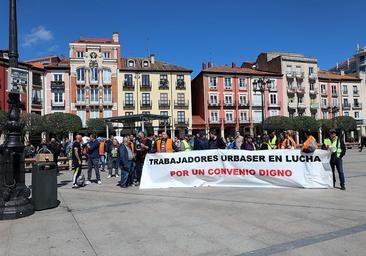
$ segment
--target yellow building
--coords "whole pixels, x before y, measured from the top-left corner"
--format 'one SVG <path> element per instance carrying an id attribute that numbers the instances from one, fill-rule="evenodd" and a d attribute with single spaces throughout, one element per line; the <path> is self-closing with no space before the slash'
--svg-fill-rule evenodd
<path id="1" fill-rule="evenodd" d="M 155 134 L 166 129 L 171 131 L 172 136 L 182 137 L 185 133 L 191 133 L 192 128 L 191 93 L 191 70 L 175 65 L 155 60 L 155 56 L 151 55 L 147 58 L 129 58 L 127 57 L 121 58 L 121 63 L 119 68 L 118 89 L 118 116 L 137 114 L 153 114 L 166 115 L 170 116 L 169 121 L 154 121 L 146 126 L 150 134 L 153 130 Z"/>

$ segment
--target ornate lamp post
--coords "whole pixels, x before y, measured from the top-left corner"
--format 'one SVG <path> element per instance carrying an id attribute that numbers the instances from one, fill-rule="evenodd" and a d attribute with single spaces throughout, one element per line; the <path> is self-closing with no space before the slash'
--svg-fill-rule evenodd
<path id="1" fill-rule="evenodd" d="M 34 211 L 29 199 L 30 193 L 30 189 L 25 185 L 24 158 L 24 146 L 21 133 L 23 128 L 20 121 L 20 115 L 23 104 L 20 100 L 20 94 L 25 84 L 24 79 L 24 73 L 17 69 L 18 63 L 17 31 L 16 8 L 16 0 L 10 0 L 9 36 L 9 65 L 8 74 L 9 78 L 8 101 L 9 107 L 8 116 L 8 120 L 5 127 L 6 133 L 6 138 L 4 144 L 0 146 L 0 194 L 0 219 L 15 219 L 31 215 Z"/>
<path id="2" fill-rule="evenodd" d="M 259 78 L 259 79 L 254 81 L 253 84 L 253 89 L 255 93 L 259 92 L 261 95 L 261 99 L 262 117 L 262 123 L 261 121 L 262 129 L 262 133 L 263 131 L 263 125 L 265 116 L 264 105 L 264 92 L 269 90 L 271 87 L 271 80 L 269 79 Z"/>

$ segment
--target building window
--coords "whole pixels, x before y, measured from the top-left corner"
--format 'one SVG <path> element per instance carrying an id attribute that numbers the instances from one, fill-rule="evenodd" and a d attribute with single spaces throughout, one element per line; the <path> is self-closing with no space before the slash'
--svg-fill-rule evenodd
<path id="1" fill-rule="evenodd" d="M 303 97 L 298 97 L 298 103 L 303 103 Z"/>
<path id="2" fill-rule="evenodd" d="M 106 59 L 110 59 L 111 57 L 111 56 L 110 52 L 103 52 L 103 58 Z"/>
<path id="3" fill-rule="evenodd" d="M 271 110 L 269 114 L 270 114 L 271 118 L 273 116 L 278 116 L 278 111 L 276 110 Z"/>
<path id="4" fill-rule="evenodd" d="M 41 104 L 42 98 L 41 90 L 34 90 L 33 88 L 32 93 L 32 104 Z"/>
<path id="5" fill-rule="evenodd" d="M 54 74 L 53 77 L 53 81 L 62 81 L 63 79 L 62 74 Z"/>
<path id="6" fill-rule="evenodd" d="M 147 61 L 143 61 L 143 67 L 149 67 L 149 62 Z"/>
<path id="7" fill-rule="evenodd" d="M 231 77 L 225 77 L 224 80 L 224 84 L 225 88 L 231 88 L 232 84 L 232 80 Z"/>
<path id="8" fill-rule="evenodd" d="M 241 106 L 242 104 L 242 106 L 247 104 L 247 96 L 245 95 L 239 95 L 239 102 Z"/>
<path id="9" fill-rule="evenodd" d="M 87 126 L 86 125 L 86 111 L 84 110 L 79 110 L 78 109 L 77 114 L 80 118 L 82 122 L 83 127 Z"/>
<path id="10" fill-rule="evenodd" d="M 178 92 L 177 97 L 178 104 L 184 104 L 185 102 L 185 94 L 183 93 L 179 93 Z"/>
<path id="11" fill-rule="evenodd" d="M 233 112 L 225 112 L 225 118 L 227 122 L 233 122 L 233 118 L 234 120 L 233 116 Z"/>
<path id="12" fill-rule="evenodd" d="M 78 86 L 76 95 L 77 97 L 77 102 L 84 102 L 85 100 L 85 88 L 83 87 L 79 87 Z"/>
<path id="13" fill-rule="evenodd" d="M 227 105 L 233 105 L 233 95 L 225 95 L 224 98 L 226 106 Z"/>
<path id="14" fill-rule="evenodd" d="M 314 68 L 313 67 L 309 67 L 309 75 L 313 74 L 314 72 Z"/>
<path id="15" fill-rule="evenodd" d="M 345 111 L 344 114 L 344 116 L 349 116 L 349 112 L 347 111 Z"/>
<path id="16" fill-rule="evenodd" d="M 145 75 L 147 74 L 143 75 L 142 76 L 142 86 L 149 86 L 150 84 L 150 79 L 149 75 Z"/>
<path id="17" fill-rule="evenodd" d="M 347 85 L 343 85 L 342 88 L 342 93 L 344 94 L 348 94 L 348 86 Z"/>
<path id="18" fill-rule="evenodd" d="M 338 107 L 338 99 L 334 98 L 332 100 L 332 107 Z"/>
<path id="19" fill-rule="evenodd" d="M 248 113 L 246 112 L 240 112 L 240 120 L 243 121 L 248 121 Z"/>
<path id="20" fill-rule="evenodd" d="M 90 102 L 99 102 L 99 91 L 98 87 L 91 87 L 90 90 Z"/>
<path id="21" fill-rule="evenodd" d="M 217 104 L 218 102 L 218 98 L 217 94 L 210 94 L 210 103 L 213 104 Z"/>
<path id="22" fill-rule="evenodd" d="M 160 93 L 160 100 L 162 104 L 168 104 L 168 93 Z"/>
<path id="23" fill-rule="evenodd" d="M 349 104 L 348 98 L 344 98 L 343 100 L 343 104 L 344 106 L 348 106 Z"/>
<path id="24" fill-rule="evenodd" d="M 358 99 L 354 99 L 354 105 L 355 107 L 359 107 L 359 104 Z"/>
<path id="25" fill-rule="evenodd" d="M 107 102 L 112 102 L 112 91 L 111 87 L 105 87 L 104 90 L 104 101 Z"/>
<path id="26" fill-rule="evenodd" d="M 247 86 L 246 83 L 246 79 L 244 78 L 239 78 L 239 89 L 242 90 L 246 90 Z"/>
<path id="27" fill-rule="evenodd" d="M 253 116 L 254 122 L 258 123 L 262 121 L 262 112 L 260 111 L 253 111 Z"/>
<path id="28" fill-rule="evenodd" d="M 142 93 L 142 104 L 145 105 L 150 105 L 150 93 Z"/>
<path id="29" fill-rule="evenodd" d="M 179 123 L 184 123 L 185 121 L 185 112 L 183 111 L 178 111 L 177 114 L 177 118 Z"/>
<path id="30" fill-rule="evenodd" d="M 269 89 L 272 90 L 276 90 L 276 81 L 274 80 L 270 80 L 270 84 Z"/>
<path id="31" fill-rule="evenodd" d="M 91 109 L 90 112 L 90 119 L 94 119 L 99 118 L 99 109 Z"/>
<path id="32" fill-rule="evenodd" d="M 125 105 L 133 105 L 133 93 L 125 93 Z"/>
<path id="33" fill-rule="evenodd" d="M 108 118 L 112 117 L 112 110 L 110 109 L 104 109 L 103 112 L 104 118 Z"/>
<path id="34" fill-rule="evenodd" d="M 128 67 L 134 67 L 135 65 L 133 60 L 129 60 L 128 63 Z"/>
<path id="35" fill-rule="evenodd" d="M 297 74 L 301 74 L 301 66 L 296 66 L 296 72 Z"/>
<path id="36" fill-rule="evenodd" d="M 125 74 L 124 78 L 125 84 L 125 85 L 130 86 L 134 85 L 133 84 L 133 81 L 132 74 Z"/>
<path id="37" fill-rule="evenodd" d="M 216 88 L 217 86 L 217 78 L 215 77 L 210 77 L 210 87 L 212 87 Z"/>
<path id="38" fill-rule="evenodd" d="M 328 119 L 328 112 L 327 111 L 323 111 L 322 113 L 323 115 L 323 119 Z"/>
<path id="39" fill-rule="evenodd" d="M 96 82 L 94 81 L 98 81 L 98 69 L 97 67 L 94 67 L 90 68 L 90 80 Z"/>
<path id="40" fill-rule="evenodd" d="M 254 106 L 262 106 L 262 96 L 257 94 L 254 94 L 252 98 L 253 107 Z"/>
<path id="41" fill-rule="evenodd" d="M 288 83 L 287 87 L 290 88 L 292 87 L 292 80 L 287 80 L 287 85 Z"/>
<path id="42" fill-rule="evenodd" d="M 287 65 L 286 68 L 286 70 L 288 74 L 291 73 L 292 73 L 292 66 L 291 65 Z"/>
<path id="43" fill-rule="evenodd" d="M 311 82 L 310 83 L 310 91 L 314 91 L 315 89 L 315 83 Z"/>
<path id="44" fill-rule="evenodd" d="M 277 103 L 277 95 L 275 94 L 270 94 L 270 104 L 272 105 L 276 105 Z"/>
<path id="45" fill-rule="evenodd" d="M 77 51 L 77 58 L 83 58 L 84 56 L 84 52 L 82 51 Z"/>
<path id="46" fill-rule="evenodd" d="M 77 76 L 77 81 L 85 81 L 85 70 L 84 68 L 80 68 L 76 70 Z"/>
<path id="47" fill-rule="evenodd" d="M 332 95 L 336 95 L 337 94 L 336 85 L 332 85 L 331 87 L 332 93 Z"/>
<path id="48" fill-rule="evenodd" d="M 327 99 L 326 98 L 322 98 L 321 101 L 323 109 L 324 108 L 328 107 L 327 106 Z"/>
<path id="49" fill-rule="evenodd" d="M 326 94 L 326 85 L 325 84 L 321 84 L 321 92 L 322 94 Z"/>
<path id="50" fill-rule="evenodd" d="M 359 119 L 360 117 L 360 113 L 358 112 L 354 112 L 354 115 L 355 119 Z"/>
<path id="51" fill-rule="evenodd" d="M 214 111 L 211 111 L 210 114 L 210 121 L 213 122 L 218 122 L 218 112 Z"/>
<path id="52" fill-rule="evenodd" d="M 63 98 L 64 90 L 62 89 L 55 89 L 54 91 L 53 89 L 54 102 L 57 103 L 61 103 L 63 102 Z"/>
<path id="53" fill-rule="evenodd" d="M 34 73 L 33 71 L 32 76 L 32 81 L 34 85 L 42 86 L 42 81 L 41 74 L 37 73 Z"/>
<path id="54" fill-rule="evenodd" d="M 358 95 L 358 87 L 357 86 L 353 86 L 353 93 L 354 95 Z"/>
<path id="55" fill-rule="evenodd" d="M 111 81 L 111 70 L 109 69 L 104 69 L 103 72 L 103 81 L 107 83 L 110 83 Z"/>

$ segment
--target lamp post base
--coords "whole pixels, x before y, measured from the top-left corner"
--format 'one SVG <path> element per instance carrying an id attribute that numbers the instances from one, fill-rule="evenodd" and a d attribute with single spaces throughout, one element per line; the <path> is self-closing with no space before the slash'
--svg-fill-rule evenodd
<path id="1" fill-rule="evenodd" d="M 0 188 L 0 220 L 5 220 L 16 219 L 28 216 L 33 214 L 34 212 L 33 206 L 29 198 L 30 192 L 29 188 L 24 185 L 21 185 L 14 188 L 8 187 L 4 187 Z"/>

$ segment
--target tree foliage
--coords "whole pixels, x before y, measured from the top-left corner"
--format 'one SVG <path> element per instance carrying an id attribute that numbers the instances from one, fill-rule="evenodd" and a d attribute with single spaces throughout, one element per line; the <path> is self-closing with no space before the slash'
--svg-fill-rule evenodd
<path id="1" fill-rule="evenodd" d="M 103 119 L 97 118 L 93 119 L 91 119 L 87 121 L 88 132 L 91 133 L 98 134 L 103 133 L 106 129 L 106 123 Z"/>
<path id="2" fill-rule="evenodd" d="M 323 132 L 327 132 L 331 129 L 333 128 L 332 120 L 328 119 L 320 119 L 322 120 L 318 120 L 319 126 L 322 130 Z"/>
<path id="3" fill-rule="evenodd" d="M 30 113 L 25 113 L 25 112 L 21 114 L 21 122 L 23 123 L 25 132 L 29 132 L 30 135 L 36 135 L 41 133 L 45 131 L 46 129 L 44 116 L 38 115 L 40 114 Z"/>
<path id="4" fill-rule="evenodd" d="M 356 130 L 357 129 L 357 125 L 356 121 L 353 117 L 347 116 L 340 116 L 333 118 L 333 128 L 347 132 Z"/>
<path id="5" fill-rule="evenodd" d="M 44 116 L 45 120 L 45 131 L 52 134 L 56 135 L 58 137 L 62 137 L 67 136 L 69 132 L 76 132 L 82 128 L 82 122 L 79 116 L 73 114 L 65 113 L 53 113 Z"/>
<path id="6" fill-rule="evenodd" d="M 1 132 L 4 131 L 7 119 L 7 113 L 4 111 L 0 110 L 0 130 Z"/>
<path id="7" fill-rule="evenodd" d="M 315 118 L 307 116 L 296 116 L 298 117 L 294 117 L 293 120 L 294 129 L 301 132 L 302 131 L 306 131 L 304 130 L 310 129 L 311 132 L 317 132 L 319 127 L 319 124 Z"/>
<path id="8" fill-rule="evenodd" d="M 289 130 L 294 128 L 293 120 L 291 118 L 283 116 L 274 116 L 266 118 L 263 124 L 265 130 L 274 131 L 280 131 Z"/>

